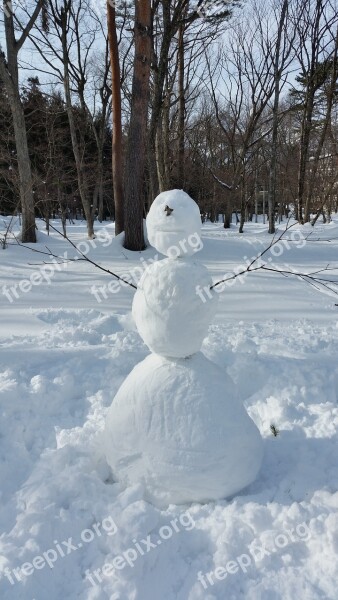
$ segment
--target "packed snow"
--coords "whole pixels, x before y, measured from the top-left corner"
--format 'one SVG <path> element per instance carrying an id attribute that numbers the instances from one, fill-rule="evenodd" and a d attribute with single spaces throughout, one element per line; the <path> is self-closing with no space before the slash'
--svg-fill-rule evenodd
<path id="1" fill-rule="evenodd" d="M 150 600 L 295 600 L 335 600 L 338 575 L 338 439 L 338 300 L 333 295 L 320 293 L 299 279 L 261 271 L 233 281 L 218 293 L 212 322 L 201 352 L 234 380 L 239 397 L 264 438 L 264 460 L 259 475 L 249 487 L 228 500 L 170 506 L 164 509 L 151 505 L 141 484 L 128 486 L 115 482 L 99 448 L 111 402 L 127 375 L 150 353 L 137 332 L 131 313 L 134 290 L 79 259 L 60 266 L 51 258 L 12 244 L 1 252 L 0 457 L 1 502 L 0 515 L 0 593 L 2 600 Z M 202 229 L 203 247 L 198 256 L 215 281 L 230 274 L 260 252 L 270 241 L 265 225 L 250 223 L 241 237 L 234 226 L 228 232 L 219 224 L 207 224 Z M 279 250 L 267 255 L 272 265 L 308 272 L 338 261 L 338 217 L 330 225 L 316 225 L 310 239 L 306 239 L 312 228 L 295 226 L 279 244 Z M 141 254 L 124 251 L 120 239 L 113 240 L 113 224 L 96 225 L 101 232 L 99 239 L 87 242 L 84 222 L 68 227 L 69 235 L 92 260 L 138 282 L 146 265 L 161 258 L 151 247 Z M 54 232 L 48 237 L 39 221 L 39 243 L 33 248 L 74 259 L 74 249 Z"/>
<path id="2" fill-rule="evenodd" d="M 212 282 L 209 272 L 203 265 L 188 259 L 182 258 L 178 260 L 166 259 L 158 261 L 148 266 L 141 279 L 133 300 L 132 313 L 140 335 L 151 351 L 169 357 L 187 357 L 200 350 L 203 340 L 207 334 L 212 317 L 215 302 L 209 300 L 204 302 L 196 293 L 197 286 L 209 288 Z"/>
<path id="3" fill-rule="evenodd" d="M 108 413 L 105 434 L 106 458 L 117 478 L 127 484 L 138 483 L 144 485 L 146 497 L 154 504 L 165 507 L 169 504 L 181 504 L 193 501 L 205 502 L 230 496 L 247 486 L 255 479 L 262 462 L 262 443 L 260 434 L 237 397 L 235 388 L 229 376 L 200 352 L 187 359 L 169 360 L 153 353 L 136 366 L 120 388 Z"/>
<path id="4" fill-rule="evenodd" d="M 147 231 L 150 244 L 160 252 L 165 255 L 173 259 L 183 256 L 191 256 L 200 249 L 200 241 L 199 243 L 201 224 L 200 211 L 198 205 L 188 194 L 181 190 L 170 190 L 161 193 L 155 199 L 151 205 L 147 218 Z"/>

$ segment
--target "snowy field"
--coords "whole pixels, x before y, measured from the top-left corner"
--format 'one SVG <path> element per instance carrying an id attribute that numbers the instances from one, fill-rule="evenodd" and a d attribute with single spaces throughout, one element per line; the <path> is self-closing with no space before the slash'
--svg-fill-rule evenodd
<path id="1" fill-rule="evenodd" d="M 113 480 L 100 448 L 105 415 L 119 386 L 133 367 L 149 353 L 135 329 L 130 312 L 134 289 L 114 282 L 111 276 L 80 260 L 57 266 L 48 256 L 12 244 L 5 250 L 0 249 L 0 600 L 288 600 L 337 600 L 338 568 L 338 297 L 320 292 L 293 276 L 286 277 L 268 272 L 253 273 L 233 281 L 218 296 L 214 319 L 202 349 L 205 355 L 227 371 L 237 385 L 241 398 L 264 438 L 264 462 L 258 479 L 248 488 L 230 500 L 202 505 L 170 506 L 163 511 L 147 503 L 141 485 L 125 489 Z M 310 226 L 292 228 L 266 258 L 271 267 L 306 272 L 338 263 L 338 216 L 328 225 L 317 224 L 309 240 Z M 206 265 L 216 281 L 257 255 L 271 241 L 263 224 L 250 223 L 241 237 L 235 227 L 226 232 L 221 225 L 205 224 L 202 230 L 203 247 L 197 258 Z M 67 226 L 69 237 L 87 257 L 125 277 L 130 272 L 136 282 L 145 265 L 156 258 L 156 250 L 148 248 L 143 254 L 127 252 L 113 236 L 113 224 L 99 224 L 100 236 L 90 244 L 86 239 L 84 223 Z M 39 222 L 39 242 L 33 249 L 71 258 L 80 257 L 69 243 L 53 231 L 48 238 Z M 272 434 L 271 424 L 280 431 L 276 437 Z"/>

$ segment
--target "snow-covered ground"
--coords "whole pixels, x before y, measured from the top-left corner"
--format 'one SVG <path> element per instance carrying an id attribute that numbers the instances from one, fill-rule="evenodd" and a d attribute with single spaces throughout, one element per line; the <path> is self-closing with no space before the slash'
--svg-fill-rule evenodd
<path id="1" fill-rule="evenodd" d="M 101 434 L 108 408 L 123 379 L 148 353 L 134 326 L 130 313 L 134 289 L 115 283 L 111 276 L 80 260 L 62 266 L 51 265 L 52 258 L 12 244 L 5 250 L 0 249 L 0 482 L 0 600 L 252 600 L 337 599 L 338 570 L 338 297 L 321 293 L 296 278 L 265 272 L 253 273 L 224 288 L 216 305 L 214 322 L 203 345 L 204 354 L 230 373 L 248 410 L 264 437 L 264 463 L 257 481 L 233 499 L 205 505 L 170 506 L 163 511 L 147 503 L 141 486 L 126 488 L 114 482 L 100 450 Z M 265 225 L 251 223 L 241 237 L 235 227 L 227 232 L 220 225 L 203 225 L 203 248 L 198 256 L 217 280 L 258 254 L 270 241 Z M 310 239 L 305 239 L 311 228 L 292 228 L 267 259 L 270 265 L 305 272 L 338 263 L 338 217 L 330 225 L 317 224 Z M 100 237 L 90 244 L 86 239 L 84 223 L 68 226 L 69 236 L 89 258 L 123 276 L 132 273 L 137 281 L 145 265 L 155 258 L 156 251 L 150 248 L 141 254 L 127 252 L 113 236 L 113 224 L 102 224 Z M 55 232 L 48 238 L 39 222 L 39 242 L 33 249 L 74 258 L 75 250 Z M 276 438 L 271 432 L 271 424 L 280 431 Z"/>

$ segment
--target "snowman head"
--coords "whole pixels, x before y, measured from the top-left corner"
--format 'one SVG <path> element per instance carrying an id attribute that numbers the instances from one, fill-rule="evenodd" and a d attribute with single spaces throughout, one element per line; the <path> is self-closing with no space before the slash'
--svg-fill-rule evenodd
<path id="1" fill-rule="evenodd" d="M 155 249 L 170 258 L 178 258 L 184 256 L 190 256 L 202 248 L 202 243 L 200 237 L 201 222 L 200 213 L 198 206 L 192 198 L 182 190 L 172 190 L 161 193 L 152 204 L 146 220 L 148 240 Z"/>

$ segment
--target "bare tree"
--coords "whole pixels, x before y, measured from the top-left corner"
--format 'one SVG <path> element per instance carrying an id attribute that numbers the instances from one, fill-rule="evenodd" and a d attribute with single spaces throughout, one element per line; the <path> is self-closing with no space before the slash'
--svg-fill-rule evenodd
<path id="1" fill-rule="evenodd" d="M 324 159 L 324 165 L 329 163 L 328 158 L 333 157 L 334 153 L 334 146 L 326 144 L 331 141 L 328 132 L 332 133 L 332 113 L 334 104 L 336 100 L 336 95 L 338 72 L 338 27 L 337 27 L 332 57 L 329 61 L 327 67 L 327 75 L 326 80 L 323 85 L 322 101 L 319 102 L 319 106 L 321 130 L 318 137 L 317 146 L 311 158 L 311 164 L 309 176 L 309 186 L 305 208 L 305 221 L 309 220 L 312 206 L 312 202 L 316 187 L 316 179 L 323 166 L 323 157 Z M 326 175 L 326 181 L 328 185 L 324 186 L 322 209 L 331 195 L 335 184 L 337 180 L 336 170 L 333 164 L 333 169 L 329 169 L 329 171 Z M 318 217 L 318 211 L 316 216 L 312 223 L 314 225 Z M 331 174 L 335 174 L 334 178 Z M 324 157 L 322 154 L 324 150 Z"/>
<path id="2" fill-rule="evenodd" d="M 10 102 L 14 128 L 20 184 L 20 194 L 22 214 L 22 242 L 36 243 L 35 220 L 33 186 L 25 119 L 24 113 L 20 97 L 18 55 L 28 37 L 38 17 L 43 6 L 44 0 L 37 1 L 27 20 L 24 25 L 14 11 L 10 0 L 3 0 L 5 36 L 6 42 L 6 54 L 0 49 L 0 76 L 5 86 Z M 20 31 L 20 35 L 17 40 L 15 33 L 15 24 Z"/>
<path id="3" fill-rule="evenodd" d="M 172 60 L 178 58 L 174 68 L 178 74 L 178 84 L 179 112 L 180 126 L 178 130 L 180 153 L 181 159 L 184 146 L 184 130 L 185 96 L 184 84 L 185 70 L 185 33 L 191 30 L 192 25 L 198 24 L 191 36 L 195 44 L 210 43 L 221 30 L 221 23 L 229 17 L 236 1 L 221 0 L 213 3 L 206 3 L 201 0 L 157 0 L 153 3 L 152 20 L 153 24 L 152 47 L 152 80 L 151 111 L 148 136 L 150 187 L 152 197 L 156 196 L 163 187 L 165 168 L 161 159 L 166 153 L 161 147 L 161 142 L 166 142 L 166 137 L 162 136 L 163 110 L 167 111 L 172 100 L 166 96 L 166 83 Z M 183 166 L 180 160 L 179 169 Z M 182 180 L 182 171 L 179 178 Z M 178 34 L 178 40 L 174 39 Z M 177 47 L 173 50 L 173 44 Z M 194 51 L 198 55 L 198 49 Z"/>
<path id="4" fill-rule="evenodd" d="M 297 58 L 301 68 L 301 79 L 305 85 L 302 101 L 302 115 L 300 135 L 300 146 L 298 180 L 298 194 L 296 210 L 296 218 L 302 223 L 309 221 L 310 216 L 309 203 L 305 206 L 305 215 L 304 211 L 304 205 L 306 194 L 306 175 L 309 157 L 311 133 L 313 128 L 313 119 L 316 95 L 325 81 L 325 70 L 321 67 L 329 60 L 329 56 L 334 50 L 328 39 L 331 35 L 332 42 L 332 27 L 336 22 L 337 17 L 334 8 L 329 0 L 317 0 L 312 3 L 302 0 L 297 0 L 293 17 L 297 33 L 295 40 L 295 47 Z M 337 27 L 334 27 L 334 35 Z"/>
<path id="5" fill-rule="evenodd" d="M 121 77 L 119 50 L 116 21 L 116 12 L 115 5 L 109 0 L 107 2 L 107 15 L 108 33 L 110 49 L 110 60 L 112 79 L 112 109 L 113 141 L 112 164 L 115 210 L 115 231 L 116 235 L 120 234 L 124 229 L 124 200 L 123 177 L 123 155 L 122 134 Z"/>
<path id="6" fill-rule="evenodd" d="M 269 171 L 268 209 L 269 221 L 269 234 L 275 234 L 275 214 L 276 198 L 277 176 L 277 159 L 278 137 L 279 113 L 279 108 L 283 74 L 286 65 L 291 53 L 293 37 L 290 23 L 288 23 L 288 16 L 289 0 L 283 0 L 279 13 L 276 18 L 278 25 L 276 39 L 272 46 L 273 60 L 274 88 L 274 95 L 272 111 L 272 128 L 271 151 L 271 159 Z"/>
<path id="7" fill-rule="evenodd" d="M 234 202 L 240 205 L 240 221 L 239 232 L 243 233 L 246 214 L 248 208 L 247 177 L 253 174 L 255 153 L 263 139 L 271 134 L 271 117 L 268 113 L 268 106 L 274 91 L 273 56 L 271 50 L 271 42 L 266 32 L 267 15 L 261 13 L 253 6 L 251 11 L 234 25 L 226 43 L 212 64 L 211 58 L 207 55 L 209 75 L 208 82 L 215 111 L 216 119 L 224 140 L 220 148 L 220 154 L 228 165 L 229 180 L 225 181 L 216 173 L 212 173 L 216 182 L 232 196 Z"/>
<path id="8" fill-rule="evenodd" d="M 101 216 L 103 207 L 103 150 L 107 122 L 109 116 L 111 91 L 108 80 L 109 72 L 109 61 L 108 40 L 102 23 L 87 0 L 49 0 L 49 30 L 45 32 L 41 31 L 30 34 L 33 43 L 46 65 L 43 71 L 62 84 L 71 137 L 71 141 L 76 167 L 79 192 L 86 219 L 89 239 L 94 237 L 94 222 L 98 202 Z M 83 126 L 78 121 L 79 107 L 92 130 L 97 148 L 95 170 L 93 174 L 88 168 L 88 158 Z M 99 35 L 104 42 L 103 69 L 93 65 L 95 54 L 95 40 Z M 87 102 L 87 94 L 91 100 Z"/>

